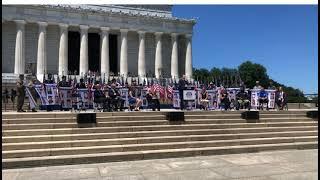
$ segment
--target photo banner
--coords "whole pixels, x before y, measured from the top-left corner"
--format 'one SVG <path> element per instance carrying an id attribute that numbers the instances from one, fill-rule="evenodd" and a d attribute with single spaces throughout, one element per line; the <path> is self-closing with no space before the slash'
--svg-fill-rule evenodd
<path id="1" fill-rule="evenodd" d="M 82 89 L 78 89 L 77 92 L 78 93 L 77 100 L 77 108 L 80 109 L 89 109 L 90 105 L 89 97 L 90 97 L 88 89 L 84 88 Z"/>
<path id="2" fill-rule="evenodd" d="M 175 108 L 180 108 L 180 98 L 179 91 L 177 90 L 173 90 L 173 101 L 172 101 L 174 109 Z"/>
<path id="3" fill-rule="evenodd" d="M 73 88 L 71 87 L 59 87 L 59 96 L 62 108 L 69 109 L 73 108 L 72 107 L 72 92 Z"/>
<path id="4" fill-rule="evenodd" d="M 259 103 L 258 98 L 259 100 L 259 95 L 260 89 L 252 89 L 251 92 L 251 105 L 252 109 L 258 109 Z M 275 107 L 275 90 L 268 89 L 264 90 L 267 92 L 268 96 L 268 105 L 269 109 L 274 109 Z"/>
<path id="5" fill-rule="evenodd" d="M 36 85 L 35 84 L 35 89 L 40 99 L 41 103 L 41 105 L 47 105 L 49 104 L 47 98 L 45 90 L 44 85 L 40 84 Z"/>
<path id="6" fill-rule="evenodd" d="M 45 84 L 47 97 L 48 103 L 48 105 L 54 105 L 59 104 L 59 98 L 57 89 L 57 85 L 55 84 Z"/>
<path id="7" fill-rule="evenodd" d="M 30 91 L 29 88 L 26 88 L 26 92 L 29 99 L 30 107 L 32 109 L 34 109 L 37 105 L 37 104 Z"/>

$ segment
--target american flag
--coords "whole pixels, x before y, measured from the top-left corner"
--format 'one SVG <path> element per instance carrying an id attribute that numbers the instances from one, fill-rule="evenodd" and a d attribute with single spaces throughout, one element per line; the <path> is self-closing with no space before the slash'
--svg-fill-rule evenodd
<path id="1" fill-rule="evenodd" d="M 160 97 L 164 97 L 165 93 L 165 88 L 160 85 L 161 84 L 153 84 L 155 85 L 151 86 L 151 91 L 154 92 L 159 92 L 160 96 Z"/>
<path id="2" fill-rule="evenodd" d="M 171 99 L 172 98 L 173 88 L 172 86 L 168 85 L 167 90 L 167 98 Z"/>

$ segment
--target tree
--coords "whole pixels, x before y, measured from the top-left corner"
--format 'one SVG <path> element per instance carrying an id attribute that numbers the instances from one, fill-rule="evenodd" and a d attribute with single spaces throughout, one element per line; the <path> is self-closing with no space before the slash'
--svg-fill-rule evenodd
<path id="1" fill-rule="evenodd" d="M 238 69 L 239 73 L 242 80 L 244 82 L 247 87 L 252 88 L 255 86 L 256 81 L 259 81 L 261 86 L 266 87 L 267 89 L 269 82 L 269 78 L 267 74 L 266 68 L 259 64 L 253 63 L 251 61 L 247 61 L 243 63 L 238 67 Z"/>
<path id="2" fill-rule="evenodd" d="M 208 83 L 209 81 L 210 74 L 208 70 L 203 68 L 199 69 L 195 69 L 193 73 L 193 78 L 194 76 L 195 80 L 198 80 L 204 83 Z"/>

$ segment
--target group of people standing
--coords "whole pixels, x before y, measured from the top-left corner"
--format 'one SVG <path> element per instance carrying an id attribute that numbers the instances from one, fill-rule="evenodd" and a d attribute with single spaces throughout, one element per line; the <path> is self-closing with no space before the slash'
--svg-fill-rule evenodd
<path id="1" fill-rule="evenodd" d="M 104 84 L 98 81 L 93 84 L 85 83 L 82 77 L 79 82 L 74 85 L 63 76 L 61 81 L 58 82 L 58 87 L 74 87 L 74 89 L 84 89 L 92 88 L 94 91 L 93 95 L 94 103 L 99 105 L 103 111 L 123 111 L 125 102 L 120 93 L 120 84 L 113 78 L 109 84 Z M 215 105 L 224 110 L 235 109 L 237 110 L 242 109 L 251 109 L 251 91 L 245 88 L 245 84 L 241 84 L 239 92 L 235 95 L 235 99 L 230 99 L 227 91 L 224 87 L 219 87 L 220 92 L 218 98 L 214 100 Z M 26 112 L 22 108 L 23 106 L 27 88 L 34 99 L 38 98 L 34 85 L 41 82 L 37 80 L 30 80 L 29 84 L 25 85 L 23 82 L 24 77 L 20 76 L 16 86 L 17 106 L 17 112 Z M 124 85 L 128 90 L 128 96 L 129 110 L 138 111 L 141 109 L 143 103 L 141 97 L 142 86 L 137 84 L 137 83 L 134 79 L 129 87 L 128 83 Z M 202 85 L 200 95 L 200 104 L 202 109 L 208 110 L 209 99 L 207 90 L 217 90 L 217 88 L 212 82 L 207 85 Z M 183 75 L 174 88 L 179 91 L 180 103 L 180 109 L 182 110 L 186 109 L 183 93 L 184 90 L 188 89 L 189 85 L 185 75 Z M 287 96 L 282 87 L 276 88 L 271 86 L 267 89 L 276 89 L 275 98 L 275 102 L 280 111 L 287 105 Z M 258 80 L 254 89 L 259 89 L 258 98 L 259 105 L 258 109 L 263 110 L 265 103 L 268 110 L 268 94 L 264 88 L 260 86 Z M 151 109 L 160 111 L 160 102 L 156 93 L 148 90 L 145 97 Z M 44 83 L 49 84 L 55 83 L 50 74 L 47 79 L 44 80 Z M 30 109 L 34 112 L 36 112 L 35 108 Z"/>
<path id="2" fill-rule="evenodd" d="M 243 83 L 240 87 L 240 91 L 235 95 L 235 99 L 230 99 L 228 95 L 228 93 L 226 89 L 222 87 L 219 87 L 220 91 L 220 95 L 218 97 L 220 103 L 217 105 L 217 99 L 213 100 L 213 104 L 218 106 L 219 109 L 230 110 L 234 109 L 237 110 L 242 109 L 246 109 L 250 110 L 251 108 L 251 93 L 250 89 L 246 89 L 244 84 Z M 269 101 L 268 98 L 268 94 L 264 88 L 260 85 L 258 80 L 255 85 L 253 89 L 257 89 L 259 90 L 258 95 L 258 110 L 263 110 L 265 105 L 266 105 L 266 109 L 269 110 L 269 106 L 268 105 Z M 275 102 L 279 110 L 283 110 L 286 107 L 287 103 L 287 96 L 285 92 L 283 90 L 281 86 L 277 88 L 273 86 L 271 86 L 267 89 L 271 89 L 276 90 L 275 93 Z M 209 102 L 208 98 L 208 94 L 207 90 L 211 90 L 216 89 L 215 85 L 212 84 L 214 83 L 210 83 L 208 87 L 204 85 L 203 84 L 202 89 L 200 93 L 200 98 L 201 108 L 205 110 L 208 110 L 208 106 Z"/>

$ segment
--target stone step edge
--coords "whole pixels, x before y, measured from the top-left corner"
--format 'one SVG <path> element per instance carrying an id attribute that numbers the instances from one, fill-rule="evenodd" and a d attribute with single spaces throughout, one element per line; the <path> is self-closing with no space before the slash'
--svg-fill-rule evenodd
<path id="1" fill-rule="evenodd" d="M 243 112 L 246 112 L 246 110 L 232 111 L 220 111 L 222 110 L 204 111 L 198 110 L 192 111 L 179 111 L 173 110 L 168 112 L 184 112 L 184 113 L 189 115 L 190 114 L 204 113 L 211 114 L 239 114 Z M 262 114 L 302 114 L 308 111 L 311 111 L 308 109 L 304 110 L 302 110 L 296 111 L 298 110 L 282 111 L 271 110 L 269 111 L 259 111 L 261 115 Z M 128 112 L 121 112 L 117 111 L 119 112 L 95 112 L 98 114 L 108 114 L 115 115 L 127 113 L 141 114 L 145 113 L 156 114 L 165 114 L 166 112 L 164 111 L 148 111 Z M 39 114 L 52 114 L 50 115 L 57 114 L 77 114 L 77 112 L 65 111 L 55 111 L 51 112 L 41 111 L 36 113 Z M 2 114 L 4 115 L 25 114 L 29 115 L 30 114 L 36 114 L 31 112 L 18 113 L 14 111 L 12 112 L 6 112 Z M 81 111 L 80 113 L 86 113 L 85 111 Z M 87 111 L 90 112 L 94 112 L 92 111 Z"/>
<path id="2" fill-rule="evenodd" d="M 174 144 L 175 145 L 197 144 L 218 143 L 233 143 L 233 142 L 241 144 L 241 142 L 244 143 L 250 141 L 258 141 L 263 142 L 261 141 L 280 140 L 291 140 L 295 142 L 300 142 L 299 139 L 304 139 L 317 140 L 318 136 L 302 136 L 300 137 L 283 137 L 261 138 L 250 138 L 242 139 L 222 140 L 200 141 L 175 142 L 174 143 L 170 142 L 158 143 L 136 144 L 113 145 L 103 146 L 99 146 L 79 147 L 75 147 L 53 148 L 36 149 L 18 150 L 14 150 L 2 151 L 2 155 L 9 154 L 21 153 L 42 152 L 47 151 L 51 152 L 56 151 L 69 151 L 84 150 L 105 149 L 113 148 L 130 147 L 147 147 L 162 146 Z M 3 159 L 7 159 L 5 158 L 3 157 Z"/>
<path id="3" fill-rule="evenodd" d="M 39 122 L 33 123 L 20 123 L 16 124 L 12 123 L 4 123 L 4 121 L 2 125 L 3 127 L 16 126 L 29 126 L 36 125 L 34 126 L 45 125 L 77 125 L 77 123 L 75 122 L 55 122 L 37 123 Z M 127 123 L 153 123 L 166 122 L 170 122 L 167 120 L 138 120 L 140 121 L 134 120 L 131 121 L 112 121 L 108 122 L 102 121 L 96 123 L 99 124 L 119 124 L 119 125 Z M 259 123 L 269 123 L 271 119 L 272 120 L 276 121 L 277 120 L 288 120 L 287 122 L 292 122 L 292 120 L 302 120 L 300 121 L 295 121 L 297 122 L 306 121 L 310 120 L 310 122 L 314 122 L 312 119 L 308 118 L 267 118 L 262 118 Z M 203 121 L 205 122 L 226 121 L 239 121 L 243 123 L 242 121 L 247 121 L 244 119 L 239 119 L 241 118 L 237 119 L 188 119 L 184 121 L 187 122 L 199 122 Z M 226 123 L 218 123 L 221 124 L 225 124 L 229 122 L 224 122 Z M 287 121 L 281 121 L 281 122 L 285 122 Z"/>
<path id="4" fill-rule="evenodd" d="M 76 144 L 85 143 L 108 142 L 119 142 L 123 141 L 123 142 L 119 144 L 128 144 L 127 140 L 128 141 L 133 141 L 129 144 L 142 144 L 136 142 L 147 140 L 158 140 L 173 139 L 177 139 L 174 141 L 168 141 L 171 142 L 176 142 L 181 141 L 185 139 L 184 141 L 187 141 L 193 138 L 204 138 L 207 140 L 210 138 L 222 138 L 220 139 L 214 139 L 217 140 L 223 140 L 223 137 L 235 137 L 232 139 L 245 139 L 246 136 L 256 136 L 260 138 L 269 138 L 266 136 L 270 136 L 274 137 L 276 135 L 280 135 L 280 137 L 298 137 L 303 136 L 305 137 L 310 136 L 314 136 L 318 134 L 318 131 L 291 131 L 287 132 L 280 132 L 254 133 L 250 133 L 228 134 L 223 134 L 201 135 L 196 135 L 174 136 L 167 136 L 145 137 L 122 138 L 99 139 L 79 140 L 74 140 L 54 141 L 30 142 L 8 143 L 2 143 L 2 147 L 4 151 L 6 147 L 17 146 L 32 146 L 43 145 L 66 144 Z M 304 135 L 306 134 L 313 134 L 311 135 Z M 71 146 L 74 147 L 80 147 L 78 146 Z M 291 135 L 295 135 L 296 136 L 291 136 Z M 147 144 L 148 142 L 144 143 Z"/>
<path id="5" fill-rule="evenodd" d="M 140 134 L 141 137 L 146 137 L 141 135 L 145 134 L 149 134 L 170 133 L 176 133 L 205 132 L 209 132 L 213 133 L 217 131 L 221 131 L 226 129 L 200 129 L 198 130 L 177 130 L 157 131 L 147 131 L 131 132 L 127 132 L 107 133 L 92 133 L 72 134 L 67 134 L 47 135 L 37 135 L 29 136 L 31 135 L 21 136 L 2 136 L 2 141 L 6 139 L 30 138 L 55 138 L 62 137 L 60 138 L 69 137 L 90 136 L 99 136 L 97 135 L 105 136 L 110 135 L 108 136 L 119 135 L 132 135 L 132 134 L 136 135 Z M 239 134 L 238 130 L 263 130 L 266 128 L 231 128 L 227 130 L 233 132 L 231 133 Z M 270 127 L 269 130 L 272 129 L 276 131 L 265 131 L 268 132 L 283 132 L 283 129 L 288 129 L 288 127 L 276 127 L 274 128 Z M 317 131 L 317 127 L 311 126 L 304 126 L 304 129 L 316 129 Z M 299 129 L 302 127 L 289 127 L 289 129 Z M 295 130 L 298 132 L 304 131 L 306 130 Z M 255 132 L 246 132 L 246 133 L 250 134 Z"/>
<path id="6" fill-rule="evenodd" d="M 48 132 L 48 131 L 52 133 L 62 131 L 70 131 L 66 134 L 80 134 L 75 131 L 85 131 L 90 130 L 88 131 L 101 130 L 106 130 L 106 131 L 111 128 L 109 127 L 94 127 L 90 128 L 74 128 L 54 129 L 42 129 L 14 130 L 2 130 L 3 136 L 8 136 L 3 134 L 6 133 L 24 132 L 28 133 L 29 132 Z M 225 130 L 238 128 L 239 129 L 245 129 L 264 128 L 287 128 L 289 127 L 277 126 L 264 126 L 262 127 L 241 127 L 217 128 L 212 128 L 212 130 Z M 161 129 L 155 130 L 133 130 L 133 128 L 144 128 L 140 126 L 141 127 L 126 127 L 132 132 L 151 131 L 155 132 L 159 131 L 163 131 Z M 313 127 L 317 127 L 318 125 L 314 123 L 311 125 L 308 124 L 304 126 L 289 126 L 290 128 L 294 127 L 298 128 L 302 128 L 306 127 L 309 128 Z M 183 126 L 181 125 L 179 126 L 159 126 L 163 128 L 170 127 L 174 127 L 178 128 Z M 204 127 L 208 127 L 208 124 L 201 124 L 201 127 L 206 126 Z M 189 130 L 187 129 L 170 129 L 173 130 Z M 125 131 L 115 131 L 111 133 L 123 132 Z M 200 129 L 192 129 L 195 130 L 202 130 Z M 8 135 L 11 136 L 16 136 L 14 135 Z M 54 135 L 52 134 L 47 134 L 50 135 Z M 89 133 L 93 133 L 95 132 L 91 132 Z M 193 127 L 194 125 L 190 126 Z"/>
<path id="7" fill-rule="evenodd" d="M 177 124 L 179 125 L 173 124 L 168 125 L 144 126 L 127 126 L 107 127 L 100 127 L 80 128 L 65 128 L 45 129 L 41 129 L 13 130 L 4 130 L 1 132 L 21 132 L 40 131 L 48 131 L 71 130 L 90 129 L 90 130 L 101 129 L 109 129 L 126 128 L 130 129 L 137 128 L 153 128 L 157 127 L 161 128 L 170 127 L 190 127 L 197 126 L 201 127 L 206 126 L 204 127 L 211 126 L 218 126 L 227 125 L 231 126 L 236 125 L 234 126 L 245 125 L 249 125 L 249 126 L 253 124 L 266 125 L 265 127 L 270 127 L 270 125 L 289 125 L 287 124 L 295 125 L 312 124 L 317 125 L 318 123 L 318 121 L 311 121 L 309 122 L 269 122 L 249 123 L 238 123 L 218 124 Z"/>
<path id="8" fill-rule="evenodd" d="M 236 154 L 252 152 L 268 151 L 273 150 L 296 149 L 316 149 L 318 146 L 318 142 L 300 142 L 296 143 L 286 143 L 270 144 L 248 145 L 243 145 L 223 147 L 190 148 L 180 149 L 152 150 L 145 151 L 125 152 L 102 153 L 92 154 L 66 155 L 54 156 L 34 157 L 20 158 L 2 159 L 2 169 L 8 169 L 24 167 L 36 167 L 52 165 L 57 165 L 97 163 L 102 163 L 118 161 L 139 160 L 151 159 L 166 158 L 180 157 L 197 156 L 214 155 L 229 154 Z"/>

